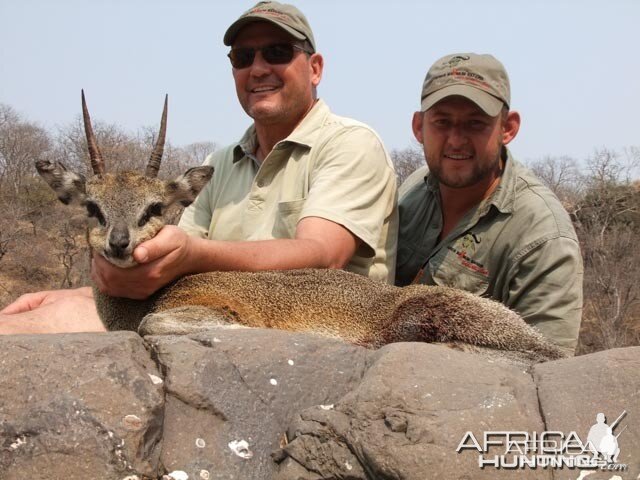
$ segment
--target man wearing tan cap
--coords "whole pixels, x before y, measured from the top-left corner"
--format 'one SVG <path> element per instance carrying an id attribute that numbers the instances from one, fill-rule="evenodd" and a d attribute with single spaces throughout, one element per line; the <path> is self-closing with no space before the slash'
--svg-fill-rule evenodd
<path id="1" fill-rule="evenodd" d="M 455 287 L 498 300 L 522 315 L 527 322 L 572 355 L 576 346 L 582 311 L 582 262 L 577 238 L 569 217 L 554 194 L 529 171 L 513 159 L 506 145 L 514 139 L 520 127 L 520 115 L 510 109 L 510 88 L 507 74 L 502 64 L 490 55 L 465 53 L 446 56 L 436 61 L 427 74 L 422 89 L 421 108 L 413 117 L 413 134 L 423 146 L 427 165 L 413 173 L 401 187 L 399 204 L 400 222 L 396 283 L 402 286 L 414 282 Z"/>
<path id="2" fill-rule="evenodd" d="M 317 95 L 317 88 L 321 80 L 324 60 L 317 51 L 314 36 L 306 18 L 296 7 L 276 2 L 261 2 L 242 15 L 225 32 L 224 43 L 232 48 L 229 54 L 239 102 L 254 122 L 239 142 L 212 155 L 206 162 L 215 168 L 214 176 L 196 202 L 185 211 L 179 225 L 194 237 L 225 241 L 223 254 L 208 265 L 207 269 L 242 270 L 290 269 L 307 267 L 324 268 L 341 268 L 392 284 L 395 271 L 397 224 L 395 175 L 392 164 L 378 136 L 364 124 L 332 114 L 327 106 Z M 208 248 L 216 254 L 215 243 Z"/>
<path id="3" fill-rule="evenodd" d="M 194 203 L 185 211 L 178 227 L 167 226 L 153 239 L 135 249 L 134 257 L 141 265 L 125 270 L 116 268 L 98 255 L 93 260 L 92 276 L 99 288 L 113 296 L 144 298 L 184 274 L 221 270 L 248 271 L 305 268 L 341 268 L 385 282 L 392 282 L 394 277 L 397 232 L 396 181 L 391 161 L 376 133 L 362 123 L 334 115 L 317 95 L 324 64 L 307 19 L 296 7 L 276 2 L 260 2 L 242 15 L 226 31 L 223 42 L 231 48 L 229 55 L 239 103 L 254 122 L 239 142 L 212 154 L 205 163 L 215 167 L 213 178 Z M 72 331 L 101 330 L 89 288 L 73 291 L 43 292 L 26 296 L 9 306 L 5 313 L 30 316 L 23 319 L 0 314 L 0 333 Z M 76 316 L 60 315 L 56 303 Z M 45 324 L 39 320 L 45 316 L 51 320 Z"/>

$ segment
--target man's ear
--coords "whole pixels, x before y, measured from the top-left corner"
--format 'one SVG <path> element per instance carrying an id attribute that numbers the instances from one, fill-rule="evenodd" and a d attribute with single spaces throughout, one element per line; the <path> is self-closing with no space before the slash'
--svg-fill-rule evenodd
<path id="1" fill-rule="evenodd" d="M 86 180 L 84 176 L 70 171 L 60 162 L 54 162 L 47 160 L 37 160 L 35 163 L 37 171 L 46 182 L 54 191 L 61 202 L 65 204 L 75 203 L 82 204 L 86 197 L 86 189 L 85 191 Z"/>
<path id="2" fill-rule="evenodd" d="M 323 69 L 324 65 L 324 61 L 322 55 L 318 53 L 312 53 L 309 61 L 310 65 L 311 79 L 312 85 L 315 89 L 319 85 L 322 78 Z"/>
<path id="3" fill-rule="evenodd" d="M 519 113 L 516 111 L 509 111 L 506 118 L 503 121 L 502 143 L 506 145 L 513 140 L 516 136 L 519 130 L 521 123 L 521 119 Z"/>
<path id="4" fill-rule="evenodd" d="M 185 207 L 191 204 L 200 192 L 212 177 L 214 170 L 213 166 L 202 166 L 189 169 L 185 173 L 174 180 L 166 183 L 165 192 L 168 198 L 167 206 L 176 202 L 180 202 Z"/>
<path id="5" fill-rule="evenodd" d="M 425 113 L 418 111 L 414 113 L 412 120 L 412 129 L 415 137 L 417 141 L 421 144 L 423 144 L 423 125 Z"/>

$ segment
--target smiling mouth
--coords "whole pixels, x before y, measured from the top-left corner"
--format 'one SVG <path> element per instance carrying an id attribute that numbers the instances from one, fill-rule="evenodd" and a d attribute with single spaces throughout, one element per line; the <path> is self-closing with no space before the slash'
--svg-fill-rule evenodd
<path id="1" fill-rule="evenodd" d="M 443 156 L 448 159 L 455 160 L 468 160 L 473 159 L 473 155 L 469 154 L 444 154 Z"/>
<path id="2" fill-rule="evenodd" d="M 277 86 L 259 86 L 254 88 L 253 88 L 249 91 L 252 93 L 267 93 L 275 91 L 279 89 L 281 87 Z"/>

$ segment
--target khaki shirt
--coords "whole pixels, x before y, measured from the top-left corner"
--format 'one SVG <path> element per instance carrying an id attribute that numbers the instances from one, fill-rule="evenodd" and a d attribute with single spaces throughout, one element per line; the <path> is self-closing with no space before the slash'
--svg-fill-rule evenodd
<path id="1" fill-rule="evenodd" d="M 528 170 L 508 156 L 500 184 L 491 196 L 466 214 L 446 238 L 438 242 L 443 223 L 438 184 L 424 166 L 412 174 L 402 185 L 399 194 L 400 232 L 396 284 L 408 285 L 425 265 L 425 272 L 419 282 L 455 287 L 497 300 L 516 311 L 531 325 L 552 341 L 566 348 L 567 353 L 574 353 L 581 321 L 583 266 L 577 237 L 569 217 L 555 195 Z"/>
<path id="2" fill-rule="evenodd" d="M 346 269 L 391 284 L 394 278 L 397 241 L 396 179 L 391 161 L 376 133 L 364 124 L 332 114 L 324 102 L 320 99 L 291 134 L 276 145 L 260 165 L 254 156 L 257 141 L 254 127 L 249 128 L 239 143 L 215 152 L 206 159 L 205 164 L 214 166 L 215 172 L 211 180 L 192 205 L 185 210 L 179 225 L 190 234 L 209 239 L 233 241 L 294 238 L 297 222 L 304 217 L 320 217 L 342 225 L 363 241 Z"/>

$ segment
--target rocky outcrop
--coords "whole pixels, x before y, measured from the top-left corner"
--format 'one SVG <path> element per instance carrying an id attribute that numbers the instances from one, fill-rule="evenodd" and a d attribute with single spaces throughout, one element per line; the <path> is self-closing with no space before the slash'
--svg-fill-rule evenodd
<path id="1" fill-rule="evenodd" d="M 311 406 L 336 402 L 359 383 L 365 370 L 369 351 L 340 342 L 302 334 L 291 334 L 274 330 L 252 330 L 242 329 L 185 337 L 152 337 L 148 339 L 152 350 L 164 373 L 166 392 L 164 441 L 161 462 L 167 471 L 186 471 L 192 480 L 205 471 L 221 479 L 271 479 L 277 468 L 270 455 L 286 442 L 284 434 L 293 414 Z"/>
<path id="2" fill-rule="evenodd" d="M 161 377 L 156 366 L 145 349 L 141 338 L 133 334 L 132 333 L 20 336 L 0 336 L 0 477 L 4 480 L 122 478 L 132 471 L 147 476 L 156 476 L 161 443 L 165 400 Z"/>
<path id="3" fill-rule="evenodd" d="M 311 335 L 259 329 L 221 329 L 195 335 L 146 337 L 127 332 L 89 334 L 0 337 L 0 478 L 4 480 L 73 479 L 272 479 L 285 480 L 352 479 L 474 479 L 515 478 L 545 479 L 604 478 L 638 478 L 640 467 L 640 346 L 536 365 L 532 370 L 435 345 L 399 342 L 374 351 Z M 610 424 L 625 409 L 627 413 L 612 433 L 620 434 L 618 464 L 627 464 L 627 470 L 614 472 L 551 468 L 497 469 L 490 464 L 479 468 L 479 455 L 489 460 L 504 453 L 504 445 L 482 453 L 472 447 L 471 435 L 482 445 L 484 431 L 553 432 L 568 436 L 572 431 L 585 440 L 598 412 L 604 412 Z"/>

